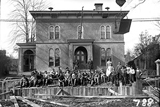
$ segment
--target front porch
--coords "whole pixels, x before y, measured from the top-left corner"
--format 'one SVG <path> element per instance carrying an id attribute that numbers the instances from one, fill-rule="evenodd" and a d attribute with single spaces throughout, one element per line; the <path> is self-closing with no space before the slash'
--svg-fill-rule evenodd
<path id="1" fill-rule="evenodd" d="M 89 68 L 90 64 L 89 65 L 90 61 L 93 61 L 93 45 L 94 39 L 69 39 L 67 40 L 69 44 L 69 56 L 70 64 L 70 68 L 74 68 L 76 63 L 78 65 L 77 68 L 78 69 L 89 69 L 90 67 Z"/>
<path id="2" fill-rule="evenodd" d="M 17 44 L 19 47 L 19 53 L 18 68 L 18 75 L 23 75 L 21 74 L 26 75 L 30 75 L 32 70 L 35 69 L 36 60 L 35 55 L 36 57 L 36 43 L 17 43 Z"/>

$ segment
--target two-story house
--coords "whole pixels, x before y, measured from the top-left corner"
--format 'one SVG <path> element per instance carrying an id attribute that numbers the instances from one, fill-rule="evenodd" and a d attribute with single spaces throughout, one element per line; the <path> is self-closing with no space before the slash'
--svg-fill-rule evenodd
<path id="1" fill-rule="evenodd" d="M 33 69 L 37 69 L 39 71 L 45 71 L 52 67 L 56 67 L 60 66 L 63 68 L 70 67 L 68 68 L 73 69 L 74 63 L 76 61 L 78 61 L 79 69 L 85 69 L 87 62 L 91 59 L 93 62 L 93 69 L 97 68 L 97 66 L 101 67 L 105 67 L 107 60 L 111 60 L 115 67 L 119 61 L 125 62 L 124 55 L 124 33 L 128 32 L 130 25 L 130 20 L 126 22 L 122 19 L 127 15 L 129 11 L 113 11 L 107 10 L 103 11 L 102 9 L 103 3 L 97 3 L 94 10 L 79 10 L 81 11 L 73 10 L 65 10 L 59 11 L 55 10 L 43 11 L 29 11 L 34 18 L 36 22 L 36 42 L 32 43 L 17 43 L 19 46 L 19 74 L 23 73 L 27 73 Z"/>

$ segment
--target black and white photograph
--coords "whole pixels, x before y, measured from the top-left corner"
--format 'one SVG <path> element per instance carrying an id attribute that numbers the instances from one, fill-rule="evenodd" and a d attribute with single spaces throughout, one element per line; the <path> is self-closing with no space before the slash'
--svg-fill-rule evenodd
<path id="1" fill-rule="evenodd" d="M 160 34 L 160 0 L 0 0 L 0 107 L 160 107 Z"/>

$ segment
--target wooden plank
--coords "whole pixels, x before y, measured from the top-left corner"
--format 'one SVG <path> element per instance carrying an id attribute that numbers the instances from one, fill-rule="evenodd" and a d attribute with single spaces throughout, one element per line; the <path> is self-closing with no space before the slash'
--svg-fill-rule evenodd
<path id="1" fill-rule="evenodd" d="M 41 106 L 30 101 L 26 99 L 19 96 L 16 96 L 16 98 L 21 100 L 29 105 L 33 107 L 41 107 Z"/>
<path id="2" fill-rule="evenodd" d="M 159 102 L 159 98 L 157 97 L 152 93 L 146 90 L 142 90 L 144 93 L 148 95 L 154 99 L 158 102 Z"/>
<path id="3" fill-rule="evenodd" d="M 70 98 L 98 98 L 111 99 L 117 99 L 130 98 L 138 99 L 147 98 L 151 98 L 148 96 L 143 96 L 145 95 L 141 96 L 143 95 L 139 96 L 130 96 L 126 95 L 125 97 L 125 95 L 115 96 L 116 95 L 112 96 L 72 96 L 58 95 L 54 95 L 40 94 L 36 94 L 36 96 L 48 96 L 57 97 Z"/>
<path id="4" fill-rule="evenodd" d="M 69 105 L 60 103 L 53 101 L 46 100 L 42 99 L 37 99 L 33 98 L 25 97 L 25 99 L 30 99 L 37 100 L 43 102 L 54 104 L 62 106 L 69 107 Z"/>
<path id="5" fill-rule="evenodd" d="M 121 95 L 120 94 L 109 88 L 108 91 L 117 96 L 117 95 Z"/>
<path id="6" fill-rule="evenodd" d="M 15 96 L 10 96 L 11 101 L 15 102 L 14 103 L 14 106 L 17 107 L 19 107 L 18 103 Z"/>

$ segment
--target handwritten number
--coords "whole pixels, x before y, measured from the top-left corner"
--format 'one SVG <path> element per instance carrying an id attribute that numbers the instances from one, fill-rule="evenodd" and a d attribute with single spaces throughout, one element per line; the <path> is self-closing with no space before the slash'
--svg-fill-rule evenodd
<path id="1" fill-rule="evenodd" d="M 136 106 L 138 106 L 140 102 L 140 99 L 134 99 L 133 101 L 137 103 Z"/>

